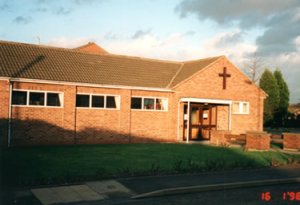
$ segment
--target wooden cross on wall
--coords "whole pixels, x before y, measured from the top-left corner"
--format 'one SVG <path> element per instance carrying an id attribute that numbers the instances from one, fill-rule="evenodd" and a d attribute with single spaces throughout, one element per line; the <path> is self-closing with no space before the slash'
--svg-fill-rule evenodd
<path id="1" fill-rule="evenodd" d="M 232 77 L 231 76 L 231 74 L 227 73 L 227 69 L 225 66 L 223 69 L 223 73 L 219 73 L 219 76 L 222 77 L 223 77 L 223 89 L 226 89 L 226 78 Z"/>

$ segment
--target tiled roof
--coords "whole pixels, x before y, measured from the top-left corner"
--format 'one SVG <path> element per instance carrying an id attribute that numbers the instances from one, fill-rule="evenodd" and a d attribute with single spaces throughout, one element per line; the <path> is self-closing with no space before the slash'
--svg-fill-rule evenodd
<path id="1" fill-rule="evenodd" d="M 189 61 L 185 62 L 184 63 L 182 67 L 177 74 L 171 84 L 170 87 L 172 87 L 176 85 L 182 81 L 188 78 L 194 74 L 201 69 L 204 68 L 212 63 L 218 59 L 220 57 L 213 57 L 211 58 L 201 59 L 193 61 Z"/>
<path id="2" fill-rule="evenodd" d="M 178 62 L 155 60 L 143 58 L 108 54 L 106 55 L 100 55 L 81 52 L 71 49 L 67 49 L 12 42 L 0 41 L 0 76 L 7 77 L 34 79 L 84 83 L 88 83 L 106 85 L 116 85 L 144 87 L 163 88 L 167 88 L 172 87 L 192 75 L 196 72 L 210 64 L 219 57 L 190 62 Z"/>

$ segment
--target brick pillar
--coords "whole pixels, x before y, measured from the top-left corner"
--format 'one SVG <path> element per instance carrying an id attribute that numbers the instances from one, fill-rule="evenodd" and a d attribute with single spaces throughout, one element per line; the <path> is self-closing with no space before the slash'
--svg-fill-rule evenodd
<path id="1" fill-rule="evenodd" d="M 131 90 L 120 90 L 121 92 L 121 97 L 120 112 L 119 127 L 120 137 L 122 137 L 122 139 L 120 139 L 120 141 L 125 142 L 130 142 L 130 134 L 131 130 L 130 126 L 131 122 Z"/>
<path id="2" fill-rule="evenodd" d="M 283 133 L 283 148 L 286 150 L 292 150 L 296 151 L 300 150 L 300 133 Z"/>
<path id="3" fill-rule="evenodd" d="M 64 85 L 64 104 L 63 123 L 63 128 L 65 129 L 64 136 L 64 140 L 66 143 L 75 144 L 76 142 L 76 95 L 76 86 L 72 86 Z"/>
<path id="4" fill-rule="evenodd" d="M 255 150 L 266 151 L 270 149 L 270 137 L 271 135 L 265 132 L 247 132 L 246 135 L 246 149 L 249 150 Z"/>
<path id="5" fill-rule="evenodd" d="M 9 88 L 9 82 L 7 81 L 0 81 L 0 103 L 1 101 L 0 110 L 0 148 L 1 146 L 5 147 L 7 146 L 7 142 L 8 137 L 7 134 L 8 125 L 9 99 L 9 93 L 10 95 Z"/>

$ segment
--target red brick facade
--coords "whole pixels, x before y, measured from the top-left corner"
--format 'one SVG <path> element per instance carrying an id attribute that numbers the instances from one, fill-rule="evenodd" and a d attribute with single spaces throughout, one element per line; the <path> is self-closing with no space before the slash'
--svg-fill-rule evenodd
<path id="1" fill-rule="evenodd" d="M 266 151 L 270 149 L 270 136 L 272 135 L 262 132 L 250 132 L 246 134 L 246 149 L 249 150 L 255 150 Z"/>
<path id="2" fill-rule="evenodd" d="M 294 133 L 283 133 L 283 148 L 287 150 L 298 150 L 296 151 L 300 150 L 300 134 Z"/>
<path id="3" fill-rule="evenodd" d="M 152 141 L 167 142 L 182 141 L 183 111 L 183 105 L 179 103 L 181 98 L 189 98 L 212 99 L 236 101 L 245 101 L 250 103 L 250 114 L 231 114 L 229 119 L 229 106 L 220 104 L 217 108 L 217 130 L 223 130 L 235 134 L 245 133 L 247 131 L 262 131 L 262 120 L 264 94 L 257 86 L 253 84 L 233 65 L 224 57 L 219 59 L 216 63 L 206 68 L 201 70 L 169 91 L 152 91 L 139 89 L 90 87 L 78 85 L 33 83 L 25 82 L 13 82 L 13 89 L 52 91 L 58 91 L 63 93 L 63 107 L 58 108 L 18 106 L 12 106 L 12 145 L 43 144 L 81 144 L 147 142 Z M 76 93 L 105 94 L 120 95 L 120 109 L 113 110 L 103 109 L 76 108 Z M 131 99 L 132 96 L 138 96 L 163 97 L 168 99 L 168 110 L 164 111 L 134 110 L 130 109 Z M 9 85 L 7 80 L 0 80 L 1 104 L 0 110 L 1 124 L 1 141 L 7 144 L 7 124 L 9 105 Z M 222 86 L 223 80 L 218 74 L 222 72 L 223 67 L 227 67 L 228 72 L 231 76 L 227 81 L 227 88 L 224 90 Z M 229 131 L 229 123 L 232 127 Z"/>

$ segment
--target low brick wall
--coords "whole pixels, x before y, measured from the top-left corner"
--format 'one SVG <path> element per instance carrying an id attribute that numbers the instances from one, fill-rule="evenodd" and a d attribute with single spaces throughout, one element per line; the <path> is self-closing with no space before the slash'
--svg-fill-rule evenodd
<path id="1" fill-rule="evenodd" d="M 283 148 L 286 150 L 300 150 L 300 133 L 283 133 Z"/>
<path id="2" fill-rule="evenodd" d="M 227 140 L 225 136 L 226 135 L 230 134 L 230 131 L 222 130 L 211 130 L 210 142 L 213 144 L 218 145 L 228 145 L 229 143 L 228 144 Z"/>
<path id="3" fill-rule="evenodd" d="M 257 150 L 266 151 L 270 149 L 270 137 L 271 135 L 265 132 L 247 132 L 246 135 L 246 149 L 249 150 Z"/>

